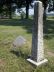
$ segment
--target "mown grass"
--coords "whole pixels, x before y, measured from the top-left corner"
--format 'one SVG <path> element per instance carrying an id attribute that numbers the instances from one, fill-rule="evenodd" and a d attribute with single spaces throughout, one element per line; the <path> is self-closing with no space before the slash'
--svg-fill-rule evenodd
<path id="1" fill-rule="evenodd" d="M 33 20 L 31 19 L 25 20 L 27 19 L 22 20 L 12 19 L 13 20 L 7 19 L 1 19 L 0 22 L 0 72 L 54 72 L 54 56 L 48 54 L 47 52 L 49 51 L 54 54 L 54 20 L 50 19 L 52 20 L 47 20 L 47 21 L 44 26 L 44 41 L 45 53 L 45 57 L 49 60 L 47 64 L 39 67 L 37 67 L 33 65 L 28 62 L 27 61 L 26 59 L 31 55 L 31 51 L 32 37 L 32 28 Z M 27 41 L 26 45 L 25 45 L 20 48 L 20 53 L 22 54 L 19 54 L 19 48 L 14 49 L 12 46 L 12 44 L 15 38 L 19 36 L 20 35 L 22 35 Z"/>

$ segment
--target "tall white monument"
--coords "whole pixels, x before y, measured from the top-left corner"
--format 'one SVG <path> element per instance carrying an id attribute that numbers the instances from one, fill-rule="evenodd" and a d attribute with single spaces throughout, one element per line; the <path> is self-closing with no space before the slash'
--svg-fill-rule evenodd
<path id="1" fill-rule="evenodd" d="M 43 7 L 42 2 L 38 1 L 37 0 L 34 6 L 34 21 L 33 28 L 32 41 L 32 47 L 31 58 L 27 59 L 28 61 L 36 65 L 37 66 L 41 65 L 42 64 L 47 63 L 48 60 L 46 58 L 45 60 L 44 53 L 43 40 L 43 11 L 44 13 L 43 9 L 44 11 Z"/>

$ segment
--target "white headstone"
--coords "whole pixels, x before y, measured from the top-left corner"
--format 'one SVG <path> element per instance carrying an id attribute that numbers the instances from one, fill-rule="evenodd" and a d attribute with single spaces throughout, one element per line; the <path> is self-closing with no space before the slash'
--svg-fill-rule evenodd
<path id="1" fill-rule="evenodd" d="M 24 37 L 20 36 L 19 36 L 14 40 L 13 45 L 13 46 L 18 47 L 20 47 L 26 43 L 26 39 Z"/>

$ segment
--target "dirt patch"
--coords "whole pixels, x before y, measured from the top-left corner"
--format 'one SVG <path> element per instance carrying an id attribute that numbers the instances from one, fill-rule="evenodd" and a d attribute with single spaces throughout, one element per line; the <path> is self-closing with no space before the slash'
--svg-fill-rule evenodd
<path id="1" fill-rule="evenodd" d="M 0 68 L 2 66 L 3 68 L 5 64 L 5 60 L 1 59 L 0 60 Z"/>
<path id="2" fill-rule="evenodd" d="M 54 53 L 49 51 L 46 53 L 50 56 L 53 56 L 54 58 Z"/>

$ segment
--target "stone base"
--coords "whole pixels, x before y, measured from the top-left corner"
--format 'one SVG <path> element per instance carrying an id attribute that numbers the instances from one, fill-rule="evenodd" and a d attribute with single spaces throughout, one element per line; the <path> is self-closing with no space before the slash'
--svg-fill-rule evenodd
<path id="1" fill-rule="evenodd" d="M 39 66 L 48 62 L 48 61 L 49 60 L 45 59 L 39 62 L 36 62 L 30 59 L 27 59 L 27 61 L 37 66 Z"/>

